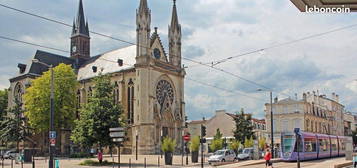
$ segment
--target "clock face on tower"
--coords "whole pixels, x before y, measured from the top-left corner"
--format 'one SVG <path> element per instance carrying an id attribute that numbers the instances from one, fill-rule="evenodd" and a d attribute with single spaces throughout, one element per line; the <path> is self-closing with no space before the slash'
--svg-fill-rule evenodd
<path id="1" fill-rule="evenodd" d="M 72 48 L 72 52 L 76 52 L 77 51 L 77 47 L 74 45 Z"/>
<path id="2" fill-rule="evenodd" d="M 168 109 L 171 107 L 174 100 L 174 91 L 172 86 L 168 81 L 164 80 L 160 80 L 157 85 L 156 88 L 156 98 L 161 107 L 161 111 L 164 110 Z"/>

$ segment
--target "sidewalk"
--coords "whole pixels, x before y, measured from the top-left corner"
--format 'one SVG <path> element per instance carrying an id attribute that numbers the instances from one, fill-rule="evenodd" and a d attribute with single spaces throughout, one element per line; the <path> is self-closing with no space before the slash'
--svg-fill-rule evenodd
<path id="1" fill-rule="evenodd" d="M 265 164 L 265 160 L 263 159 L 259 159 L 261 160 L 254 160 L 240 161 L 236 163 L 227 163 L 223 165 L 215 165 L 220 168 L 230 167 L 234 166 L 235 167 L 244 166 L 248 166 L 260 164 Z M 280 162 L 280 159 L 279 158 L 275 159 L 272 159 L 273 164 L 274 163 L 276 163 Z"/>

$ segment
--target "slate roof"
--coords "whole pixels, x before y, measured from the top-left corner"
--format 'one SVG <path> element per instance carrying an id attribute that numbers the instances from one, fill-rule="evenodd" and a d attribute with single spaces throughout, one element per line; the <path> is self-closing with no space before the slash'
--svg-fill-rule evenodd
<path id="1" fill-rule="evenodd" d="M 46 64 L 56 66 L 62 63 L 69 65 L 73 65 L 71 66 L 74 67 L 75 60 L 68 57 L 55 54 L 39 50 L 37 50 L 33 59 L 37 59 L 41 62 L 46 63 Z M 37 63 L 33 63 L 31 59 L 31 62 L 28 64 L 27 65 L 25 70 L 24 73 L 18 74 L 19 75 L 15 77 L 10 79 L 10 83 L 11 82 L 22 77 L 37 76 L 44 74 L 42 73 L 48 71 L 48 68 L 44 65 Z"/>
<path id="2" fill-rule="evenodd" d="M 92 57 L 88 60 L 79 68 L 77 76 L 77 80 L 80 80 L 78 81 L 89 79 L 94 77 L 98 75 L 101 71 L 102 69 L 102 74 L 105 74 L 117 72 L 125 70 L 133 69 L 136 62 L 136 45 L 131 45 L 131 46 L 114 50 Z M 119 58 L 120 59 L 123 60 L 123 66 L 119 66 L 117 62 Z M 98 67 L 97 68 L 97 72 L 93 72 L 92 67 L 94 66 Z"/>

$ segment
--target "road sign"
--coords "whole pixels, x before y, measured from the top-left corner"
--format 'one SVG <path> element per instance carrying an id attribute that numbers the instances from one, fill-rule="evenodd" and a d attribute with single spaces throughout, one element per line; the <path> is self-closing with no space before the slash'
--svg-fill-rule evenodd
<path id="1" fill-rule="evenodd" d="M 50 131 L 49 134 L 49 138 L 51 139 L 55 139 L 56 137 L 56 131 Z"/>
<path id="2" fill-rule="evenodd" d="M 115 142 L 123 142 L 124 140 L 124 138 L 113 138 L 112 141 Z"/>
<path id="3" fill-rule="evenodd" d="M 125 130 L 125 128 L 123 127 L 119 127 L 115 128 L 110 128 L 109 131 L 112 132 L 124 132 Z"/>
<path id="4" fill-rule="evenodd" d="M 186 142 L 190 140 L 190 135 L 184 135 L 183 138 Z"/>
<path id="5" fill-rule="evenodd" d="M 110 137 L 113 138 L 118 138 L 125 137 L 125 132 L 110 132 Z"/>
<path id="6" fill-rule="evenodd" d="M 56 142 L 56 139 L 50 139 L 50 144 L 51 146 L 55 146 Z"/>

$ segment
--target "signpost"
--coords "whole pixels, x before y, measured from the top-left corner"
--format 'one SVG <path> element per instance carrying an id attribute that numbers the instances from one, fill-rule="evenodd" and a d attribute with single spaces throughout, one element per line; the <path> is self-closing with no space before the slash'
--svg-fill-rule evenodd
<path id="1" fill-rule="evenodd" d="M 301 149 L 300 148 L 300 128 L 295 128 L 294 131 L 296 135 L 296 142 L 297 150 L 296 148 L 297 152 L 297 168 L 300 168 L 300 158 L 299 154 L 300 155 L 299 153 Z"/>
<path id="2" fill-rule="evenodd" d="M 112 141 L 118 144 L 118 168 L 120 168 L 120 147 L 122 142 L 124 142 L 125 138 L 125 128 L 123 127 L 118 127 L 116 128 L 111 128 L 109 129 L 110 133 L 111 134 L 109 134 L 112 139 Z"/>
<path id="3" fill-rule="evenodd" d="M 187 134 L 183 136 L 183 138 L 185 142 L 185 146 L 186 160 L 186 165 L 188 165 L 188 146 L 187 145 L 190 140 L 190 134 Z"/>

